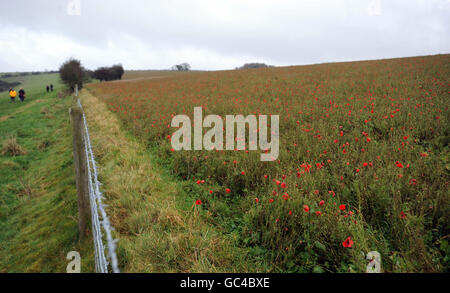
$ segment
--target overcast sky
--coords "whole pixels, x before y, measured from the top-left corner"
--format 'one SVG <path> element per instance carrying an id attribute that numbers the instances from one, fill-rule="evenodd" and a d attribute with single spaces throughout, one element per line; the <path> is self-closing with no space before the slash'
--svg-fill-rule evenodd
<path id="1" fill-rule="evenodd" d="M 296 65 L 336 61 L 359 60 L 450 53 L 450 0 L 279 0 L 140 0 L 0 0 L 0 72 L 56 69 L 69 57 L 80 59 L 85 67 L 92 69 L 121 62 L 126 69 L 166 69 L 177 63 L 189 62 L 193 69 L 232 69 L 248 62 L 262 62 L 273 65 Z"/>

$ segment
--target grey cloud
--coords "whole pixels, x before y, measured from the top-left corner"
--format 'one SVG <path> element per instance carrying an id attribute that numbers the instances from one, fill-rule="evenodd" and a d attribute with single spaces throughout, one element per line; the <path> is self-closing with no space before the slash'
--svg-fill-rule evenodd
<path id="1" fill-rule="evenodd" d="M 4 3 L 0 12 L 0 42 L 7 33 L 21 29 L 41 35 L 62 36 L 83 47 L 86 55 L 79 58 L 88 60 L 90 67 L 119 62 L 130 68 L 150 68 L 167 67 L 176 62 L 185 61 L 192 63 L 194 68 L 215 69 L 231 68 L 247 61 L 259 61 L 282 65 L 420 55 L 450 52 L 450 4 L 449 0 L 433 1 L 380 0 L 381 8 L 379 15 L 369 16 L 369 4 L 376 0 L 333 1 L 247 0 L 157 1 L 81 0 L 81 16 L 67 16 L 66 7 L 71 0 L 17 0 Z M 1 60 L 7 52 L 1 51 L 0 62 L 0 71 L 15 70 Z M 39 54 L 30 42 L 29 48 L 25 43 L 21 51 Z M 94 52 L 106 51 L 105 55 L 97 61 L 93 53 L 89 53 L 89 47 Z M 37 69 L 42 65 L 36 56 L 36 64 L 25 64 L 21 66 Z M 61 60 L 74 52 L 59 52 L 57 59 Z M 199 54 L 210 54 L 204 58 L 212 61 L 206 65 Z M 178 52 L 185 60 L 175 60 Z M 150 60 L 149 56 L 155 56 L 155 61 Z"/>

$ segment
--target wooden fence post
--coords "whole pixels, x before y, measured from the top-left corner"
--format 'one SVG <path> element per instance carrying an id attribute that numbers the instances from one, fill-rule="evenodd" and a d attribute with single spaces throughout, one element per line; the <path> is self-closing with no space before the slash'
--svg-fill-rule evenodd
<path id="1" fill-rule="evenodd" d="M 87 160 L 85 150 L 84 138 L 83 134 L 84 130 L 84 126 L 82 110 L 77 103 L 77 98 L 74 98 L 74 101 L 70 110 L 70 112 L 72 123 L 73 145 L 74 166 L 75 168 L 76 183 L 78 199 L 79 221 L 79 230 L 80 240 L 83 240 L 87 234 L 89 220 L 91 216 L 90 207 L 90 202 L 88 184 L 88 179 Z"/>

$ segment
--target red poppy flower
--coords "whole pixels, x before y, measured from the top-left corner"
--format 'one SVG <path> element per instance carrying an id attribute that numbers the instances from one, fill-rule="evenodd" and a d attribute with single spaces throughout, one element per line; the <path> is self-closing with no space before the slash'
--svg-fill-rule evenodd
<path id="1" fill-rule="evenodd" d="M 344 204 L 341 204 L 339 207 L 340 210 L 343 211 L 347 208 L 346 207 Z"/>
<path id="2" fill-rule="evenodd" d="M 320 206 L 323 206 L 325 203 L 324 199 L 323 201 L 322 199 L 319 203 Z"/>
<path id="3" fill-rule="evenodd" d="M 281 184 L 281 188 L 283 188 L 283 189 L 287 187 L 286 183 L 284 182 L 282 183 Z"/>
<path id="4" fill-rule="evenodd" d="M 226 190 L 226 193 L 230 193 L 231 191 L 228 187 Z"/>
<path id="5" fill-rule="evenodd" d="M 304 209 L 305 212 L 309 212 L 310 210 L 309 206 L 308 205 L 304 205 L 303 209 Z"/>
<path id="6" fill-rule="evenodd" d="M 402 210 L 400 214 L 401 219 L 406 219 L 407 216 L 406 215 Z"/>
<path id="7" fill-rule="evenodd" d="M 348 237 L 345 241 L 343 241 L 342 245 L 344 245 L 342 246 L 346 248 L 350 248 L 352 247 L 354 243 L 352 239 L 350 238 L 352 237 Z"/>
<path id="8" fill-rule="evenodd" d="M 201 200 L 197 200 L 196 203 L 196 205 L 201 205 L 202 203 L 202 201 Z"/>

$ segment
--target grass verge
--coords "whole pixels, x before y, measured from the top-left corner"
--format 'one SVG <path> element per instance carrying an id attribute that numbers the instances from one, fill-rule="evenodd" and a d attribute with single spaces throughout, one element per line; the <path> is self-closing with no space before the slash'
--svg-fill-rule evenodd
<path id="1" fill-rule="evenodd" d="M 108 212 L 119 239 L 118 255 L 122 271 L 129 272 L 259 272 L 266 271 L 268 266 L 262 258 L 250 257 L 249 251 L 236 247 L 237 236 L 232 234 L 223 234 L 208 222 L 211 215 L 195 206 L 193 198 L 185 192 L 182 185 L 165 174 L 150 151 L 134 137 L 121 129 L 119 119 L 109 111 L 104 103 L 84 90 L 80 97 L 86 113 L 90 129 L 93 146 L 100 168 L 100 178 L 108 204 Z"/>

